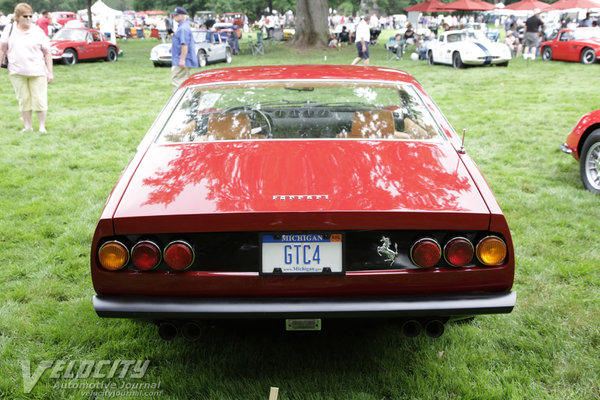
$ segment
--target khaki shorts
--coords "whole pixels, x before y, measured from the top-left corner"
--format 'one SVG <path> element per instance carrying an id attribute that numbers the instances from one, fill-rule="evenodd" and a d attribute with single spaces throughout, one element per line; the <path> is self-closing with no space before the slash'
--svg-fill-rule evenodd
<path id="1" fill-rule="evenodd" d="M 191 74 L 191 72 L 190 68 L 184 67 L 183 68 L 178 66 L 172 66 L 171 70 L 172 74 L 172 81 L 173 91 L 176 91 L 181 85 Z"/>
<path id="2" fill-rule="evenodd" d="M 14 89 L 19 105 L 20 112 L 35 111 L 47 111 L 48 107 L 47 100 L 47 76 L 27 76 L 15 74 L 11 74 L 10 79 Z"/>

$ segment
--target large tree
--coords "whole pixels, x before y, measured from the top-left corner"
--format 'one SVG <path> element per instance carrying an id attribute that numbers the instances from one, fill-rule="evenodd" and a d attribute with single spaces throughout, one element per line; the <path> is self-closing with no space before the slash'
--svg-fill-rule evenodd
<path id="1" fill-rule="evenodd" d="M 292 44 L 297 47 L 327 47 L 329 33 L 328 28 L 328 0 L 296 0 L 295 33 Z"/>

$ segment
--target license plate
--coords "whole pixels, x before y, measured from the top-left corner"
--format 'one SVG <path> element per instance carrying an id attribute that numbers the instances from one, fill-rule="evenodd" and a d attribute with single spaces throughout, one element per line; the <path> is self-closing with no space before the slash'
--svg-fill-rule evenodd
<path id="1" fill-rule="evenodd" d="M 342 233 L 327 234 L 310 233 L 306 234 L 263 234 L 262 239 L 262 273 L 320 273 L 325 272 L 338 273 L 342 272 Z"/>
<path id="2" fill-rule="evenodd" d="M 321 319 L 286 319 L 286 331 L 320 331 L 322 326 L 321 323 Z"/>

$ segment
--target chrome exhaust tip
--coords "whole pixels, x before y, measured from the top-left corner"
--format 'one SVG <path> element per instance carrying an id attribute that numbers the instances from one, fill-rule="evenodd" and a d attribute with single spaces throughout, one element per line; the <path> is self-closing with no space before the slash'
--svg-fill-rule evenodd
<path id="1" fill-rule="evenodd" d="M 445 327 L 443 322 L 439 320 L 429 320 L 425 325 L 424 330 L 426 335 L 431 338 L 438 338 L 442 336 L 445 330 Z"/>
<path id="2" fill-rule="evenodd" d="M 177 337 L 178 333 L 178 328 L 176 324 L 174 322 L 166 321 L 167 322 L 162 322 L 159 324 L 158 331 L 160 338 L 166 341 L 171 341 L 175 339 Z"/>
<path id="3" fill-rule="evenodd" d="M 417 337 L 420 333 L 422 329 L 422 327 L 419 321 L 415 320 L 406 320 L 402 325 L 402 329 L 401 327 L 402 332 L 405 336 L 409 338 L 413 338 Z"/>

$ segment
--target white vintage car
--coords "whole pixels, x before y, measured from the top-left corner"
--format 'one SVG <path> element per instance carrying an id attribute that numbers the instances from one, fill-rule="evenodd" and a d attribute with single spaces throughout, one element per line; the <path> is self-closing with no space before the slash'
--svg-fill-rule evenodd
<path id="1" fill-rule="evenodd" d="M 194 38 L 196 51 L 198 59 L 199 67 L 204 67 L 207 63 L 222 62 L 231 63 L 233 53 L 231 48 L 228 43 L 222 40 L 218 33 L 205 30 L 191 30 Z M 150 56 L 150 60 L 154 63 L 154 66 L 171 66 L 171 43 L 163 43 L 152 48 Z"/>
<path id="2" fill-rule="evenodd" d="M 427 57 L 430 65 L 438 64 L 447 64 L 451 65 L 455 68 L 462 68 L 469 65 L 492 65 L 507 66 L 511 57 L 510 49 L 505 44 L 493 42 L 488 39 L 483 31 L 470 29 L 458 30 L 447 31 L 441 34 L 436 43 L 430 45 L 427 53 Z"/>

